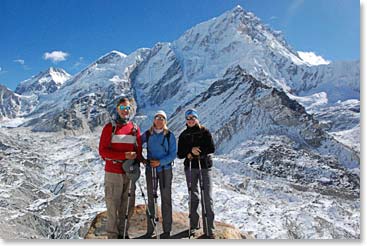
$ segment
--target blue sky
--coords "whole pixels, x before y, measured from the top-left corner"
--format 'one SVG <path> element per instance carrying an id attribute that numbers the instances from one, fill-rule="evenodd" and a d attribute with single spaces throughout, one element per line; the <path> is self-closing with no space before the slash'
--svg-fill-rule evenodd
<path id="1" fill-rule="evenodd" d="M 145 47 L 149 48 L 158 42 L 169 42 L 175 40 L 188 29 L 199 23 L 220 15 L 240 4 L 245 10 L 252 12 L 273 29 L 282 31 L 288 43 L 297 51 L 311 51 L 330 61 L 341 60 L 355 60 L 360 59 L 360 0 L 210 0 L 162 0 L 158 1 L 148 0 L 121 1 L 115 0 L 31 0 L 0 0 L 0 83 L 14 90 L 17 84 L 21 81 L 27 79 L 51 66 L 63 68 L 71 74 L 75 74 L 104 54 L 112 50 L 117 50 L 128 54 L 139 48 Z M 60 50 L 64 53 L 54 53 Z"/>

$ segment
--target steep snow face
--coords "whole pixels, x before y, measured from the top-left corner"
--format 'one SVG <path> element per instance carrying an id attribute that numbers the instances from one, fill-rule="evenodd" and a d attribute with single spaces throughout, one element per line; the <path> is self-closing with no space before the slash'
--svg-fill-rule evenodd
<path id="1" fill-rule="evenodd" d="M 339 100 L 354 99 L 359 99 L 359 62 L 334 62 L 327 65 L 311 66 L 299 57 L 297 53 L 287 44 L 280 33 L 269 29 L 253 14 L 237 6 L 236 8 L 206 22 L 201 23 L 185 32 L 179 39 L 170 43 L 158 43 L 151 51 L 146 61 L 142 62 L 135 72 L 132 80 L 138 89 L 137 98 L 144 114 L 144 107 L 152 108 L 163 107 L 170 113 L 183 102 L 188 101 L 209 88 L 212 83 L 221 78 L 228 68 L 239 65 L 258 80 L 270 86 L 301 96 L 308 96 L 318 93 L 325 93 L 327 102 L 331 104 Z"/>
<path id="2" fill-rule="evenodd" d="M 41 72 L 37 75 L 31 78 L 21 82 L 16 88 L 15 92 L 22 95 L 44 95 L 52 93 L 59 89 L 65 81 L 69 80 L 72 76 L 62 69 L 58 68 L 51 67 L 45 71 Z"/>
<path id="3" fill-rule="evenodd" d="M 360 61 L 340 61 L 338 62 L 333 62 L 327 65 L 323 65 L 308 67 L 299 67 L 294 69 L 294 74 L 285 75 L 285 78 L 291 81 L 296 81 L 298 82 L 290 85 L 298 96 L 308 96 L 316 93 L 325 92 L 329 103 L 332 104 L 340 101 L 344 101 L 350 99 L 360 99 Z"/>
<path id="4" fill-rule="evenodd" d="M 279 33 L 274 32 L 261 23 L 261 22 L 253 13 L 247 12 L 238 5 L 236 8 L 206 22 L 200 24 L 187 31 L 176 41 L 172 45 L 185 63 L 186 72 L 185 74 L 189 80 L 195 79 L 216 78 L 222 75 L 228 67 L 238 64 L 253 74 L 257 74 L 262 71 L 259 71 L 250 67 L 256 65 L 257 69 L 267 69 L 266 66 L 260 67 L 266 64 L 267 55 L 271 53 L 277 57 L 286 59 L 295 64 L 300 65 L 305 64 L 298 56 L 298 55 L 286 42 Z"/>

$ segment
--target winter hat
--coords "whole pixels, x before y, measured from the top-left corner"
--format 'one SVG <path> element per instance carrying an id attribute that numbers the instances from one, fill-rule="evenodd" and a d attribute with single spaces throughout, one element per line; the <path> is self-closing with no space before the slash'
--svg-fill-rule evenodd
<path id="1" fill-rule="evenodd" d="M 190 115 L 191 115 L 197 118 L 198 120 L 199 118 L 197 111 L 194 109 L 190 109 L 186 111 L 185 114 L 185 118 L 186 118 Z"/>
<path id="2" fill-rule="evenodd" d="M 160 115 L 164 117 L 167 122 L 167 117 L 165 112 L 162 110 L 160 110 L 156 112 L 154 116 L 155 117 L 158 115 Z"/>

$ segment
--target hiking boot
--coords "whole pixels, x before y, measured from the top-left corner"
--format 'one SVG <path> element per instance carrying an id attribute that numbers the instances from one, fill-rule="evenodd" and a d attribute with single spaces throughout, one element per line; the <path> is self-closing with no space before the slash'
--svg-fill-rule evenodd
<path id="1" fill-rule="evenodd" d="M 148 232 L 141 237 L 143 239 L 151 239 L 153 234 L 153 233 Z"/>
<path id="2" fill-rule="evenodd" d="M 160 239 L 169 239 L 170 237 L 170 232 L 165 232 L 160 235 Z"/>
<path id="3" fill-rule="evenodd" d="M 203 239 L 216 239 L 215 234 L 213 233 L 209 235 L 207 235 L 205 234 L 200 237 Z"/>
<path id="4" fill-rule="evenodd" d="M 194 227 L 190 229 L 190 236 L 192 236 L 200 229 L 200 225 L 199 227 Z"/>
<path id="5" fill-rule="evenodd" d="M 117 239 L 125 239 L 130 239 L 129 235 L 127 234 L 126 233 L 125 238 L 124 237 L 123 235 L 118 235 Z"/>

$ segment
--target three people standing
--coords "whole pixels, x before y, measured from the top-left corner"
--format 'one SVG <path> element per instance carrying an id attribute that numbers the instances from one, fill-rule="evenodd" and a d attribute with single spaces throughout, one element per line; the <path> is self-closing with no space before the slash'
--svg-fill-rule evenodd
<path id="1" fill-rule="evenodd" d="M 105 198 L 107 209 L 107 234 L 109 239 L 128 238 L 129 221 L 134 210 L 135 202 L 135 179 L 130 178 L 128 171 L 124 169 L 127 163 L 134 163 L 144 162 L 146 166 L 146 178 L 148 198 L 147 225 L 147 232 L 143 238 L 151 238 L 155 230 L 157 238 L 159 234 L 158 229 L 157 190 L 159 184 L 161 200 L 163 232 L 159 238 L 169 238 L 172 227 L 172 164 L 176 156 L 184 161 L 184 166 L 186 181 L 190 194 L 190 232 L 193 233 L 200 228 L 198 209 L 199 205 L 199 198 L 201 196 L 203 225 L 204 232 L 208 238 L 215 238 L 214 231 L 214 218 L 212 192 L 212 177 L 211 170 L 212 164 L 211 153 L 214 153 L 215 149 L 211 134 L 206 128 L 200 125 L 198 113 L 193 109 L 186 111 L 185 115 L 187 128 L 180 134 L 178 142 L 178 149 L 176 149 L 176 139 L 173 133 L 167 128 L 167 114 L 161 110 L 154 115 L 153 124 L 144 134 L 140 136 L 140 130 L 134 123 L 129 120 L 131 106 L 128 98 L 124 97 L 117 104 L 117 119 L 115 124 L 109 123 L 103 129 L 99 146 L 99 153 L 106 162 L 105 167 Z M 147 161 L 142 156 L 142 143 L 147 143 Z M 201 195 L 199 196 L 198 182 L 200 186 Z"/>

